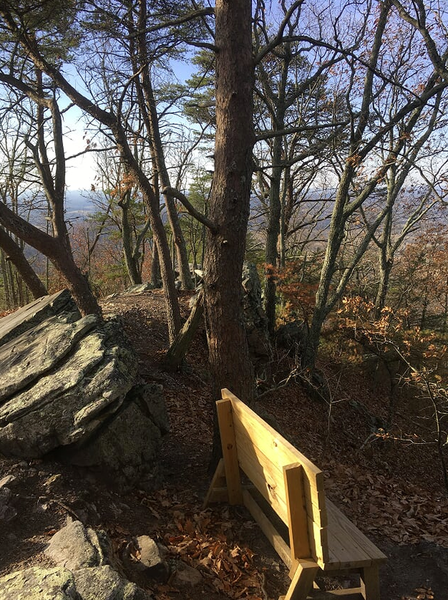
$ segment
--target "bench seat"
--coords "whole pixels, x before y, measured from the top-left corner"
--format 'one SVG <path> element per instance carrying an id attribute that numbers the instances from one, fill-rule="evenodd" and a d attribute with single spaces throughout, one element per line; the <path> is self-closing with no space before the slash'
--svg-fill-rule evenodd
<path id="1" fill-rule="evenodd" d="M 386 555 L 373 544 L 328 498 L 326 498 L 326 505 L 328 521 L 327 532 L 329 556 L 328 562 L 320 565 L 323 570 L 341 570 L 349 568 L 368 567 L 376 563 L 382 563 L 387 559 Z"/>

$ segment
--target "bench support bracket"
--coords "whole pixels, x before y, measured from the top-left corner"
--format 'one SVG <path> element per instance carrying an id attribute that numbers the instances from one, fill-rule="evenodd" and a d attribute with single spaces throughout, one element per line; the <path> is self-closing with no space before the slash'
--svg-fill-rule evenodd
<path id="1" fill-rule="evenodd" d="M 365 600 L 377 600 L 380 598 L 379 581 L 379 566 L 375 564 L 369 567 L 364 567 L 361 572 L 361 592 Z"/>
<path id="2" fill-rule="evenodd" d="M 320 568 L 314 561 L 300 561 L 296 569 L 286 596 L 281 596 L 278 600 L 305 600 L 311 591 L 313 586 L 313 583 Z"/>

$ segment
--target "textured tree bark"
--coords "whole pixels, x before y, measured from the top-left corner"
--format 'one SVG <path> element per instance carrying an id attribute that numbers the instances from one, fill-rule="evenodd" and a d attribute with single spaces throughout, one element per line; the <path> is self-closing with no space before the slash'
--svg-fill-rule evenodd
<path id="1" fill-rule="evenodd" d="M 76 265 L 71 250 L 68 237 L 52 237 L 17 215 L 4 204 L 0 202 L 0 223 L 8 230 L 49 258 L 56 268 L 65 279 L 68 287 L 74 298 L 82 315 L 93 314 L 101 315 L 101 309 L 91 289 L 87 279 Z"/>
<path id="2" fill-rule="evenodd" d="M 151 276 L 150 283 L 153 288 L 161 288 L 162 284 L 160 270 L 160 265 L 158 255 L 157 245 L 154 242 L 152 247 L 151 264 Z"/>
<path id="3" fill-rule="evenodd" d="M 284 169 L 282 165 L 282 155 L 285 141 L 281 135 L 276 135 L 272 142 L 272 166 L 270 178 L 268 222 L 266 236 L 266 261 L 264 299 L 265 310 L 268 321 L 268 327 L 270 335 L 274 333 L 276 317 L 276 305 L 277 295 L 275 274 L 272 267 L 276 268 L 280 266 L 279 261 L 279 246 L 281 229 L 282 209 L 281 193 L 282 181 L 282 176 Z M 261 85 L 268 97 L 272 97 L 272 104 L 274 113 L 271 117 L 271 126 L 273 131 L 280 131 L 285 129 L 285 117 L 287 108 L 286 93 L 288 82 L 288 71 L 291 58 L 291 52 L 284 54 L 281 71 L 281 77 L 279 77 L 277 93 L 273 94 L 272 83 L 263 68 L 260 64 L 260 79 Z"/>
<path id="4" fill-rule="evenodd" d="M 11 287 L 10 283 L 7 263 L 5 253 L 3 250 L 0 250 L 0 267 L 2 272 L 3 278 L 4 295 L 7 309 L 16 308 L 15 303 L 14 305 Z"/>
<path id="5" fill-rule="evenodd" d="M 35 299 L 47 295 L 47 291 L 45 286 L 33 269 L 28 261 L 19 245 L 0 227 L 0 246 L 14 265 L 33 296 Z"/>
<path id="6" fill-rule="evenodd" d="M 139 255 L 137 247 L 133 252 L 132 242 L 131 226 L 129 220 L 129 192 L 126 192 L 119 203 L 121 210 L 122 240 L 124 257 L 127 270 L 132 285 L 142 284 L 142 277 L 138 262 Z"/>
<path id="7" fill-rule="evenodd" d="M 174 342 L 170 347 L 167 353 L 166 359 L 166 363 L 170 368 L 175 369 L 181 365 L 189 349 L 202 318 L 204 310 L 203 301 L 204 301 L 202 290 L 197 297 L 189 317 L 178 334 Z"/>
<path id="8" fill-rule="evenodd" d="M 375 317 L 379 319 L 382 311 L 386 305 L 386 299 L 389 288 L 390 274 L 391 276 L 393 265 L 393 259 L 387 256 L 386 250 L 385 252 L 381 252 L 379 263 L 380 277 L 375 302 Z"/>
<path id="9" fill-rule="evenodd" d="M 270 335 L 274 333 L 276 317 L 276 290 L 275 273 L 273 270 L 279 266 L 279 256 L 278 247 L 281 225 L 281 202 L 280 197 L 281 185 L 282 167 L 278 166 L 281 162 L 282 142 L 282 138 L 279 136 L 274 139 L 273 144 L 272 163 L 273 161 L 271 184 L 269 196 L 269 212 L 268 225 L 266 235 L 266 262 L 264 298 L 265 298 L 265 310 L 268 321 L 268 327 Z"/>
<path id="10" fill-rule="evenodd" d="M 217 233 L 208 232 L 206 254 L 204 264 L 205 311 L 210 363 L 214 387 L 215 400 L 219 398 L 219 390 L 225 386 L 243 400 L 250 403 L 253 397 L 253 371 L 249 354 L 241 307 L 242 293 L 241 277 L 249 212 L 254 136 L 252 124 L 254 67 L 251 36 L 251 0 L 217 0 L 215 9 L 216 23 L 216 110 L 215 169 L 208 217 L 217 227 Z"/>
<path id="11" fill-rule="evenodd" d="M 77 305 L 79 310 L 82 315 L 96 314 L 102 316 L 102 311 L 97 300 L 92 291 L 87 277 L 83 274 L 74 261 L 71 251 L 62 251 L 58 247 L 54 256 L 48 255 L 48 257 L 65 279 L 67 283 L 67 287 L 74 299 Z"/>

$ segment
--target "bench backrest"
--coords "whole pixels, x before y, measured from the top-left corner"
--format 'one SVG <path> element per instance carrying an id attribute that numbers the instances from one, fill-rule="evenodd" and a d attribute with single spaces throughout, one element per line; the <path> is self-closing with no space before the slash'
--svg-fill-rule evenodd
<path id="1" fill-rule="evenodd" d="M 217 404 L 224 452 L 226 446 L 234 452 L 233 444 L 225 441 L 226 418 L 230 435 L 234 435 L 238 465 L 289 529 L 292 558 L 312 558 L 322 564 L 328 560 L 327 521 L 323 473 L 308 459 L 246 405 L 225 388 L 222 392 L 222 399 Z"/>

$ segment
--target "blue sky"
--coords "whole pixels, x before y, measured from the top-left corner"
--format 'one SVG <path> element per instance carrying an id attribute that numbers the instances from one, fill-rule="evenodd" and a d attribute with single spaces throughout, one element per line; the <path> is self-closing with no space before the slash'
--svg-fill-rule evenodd
<path id="1" fill-rule="evenodd" d="M 66 183 L 68 190 L 90 190 L 95 178 L 95 153 L 88 153 L 67 162 L 67 168 Z M 64 143 L 67 157 L 82 152 L 86 146 L 84 127 L 82 121 L 82 112 L 76 107 L 72 107 L 64 116 L 65 125 L 70 129 L 70 133 L 65 136 Z M 177 79 L 182 83 L 191 76 L 196 67 L 191 63 L 187 61 L 172 61 L 172 68 Z"/>

